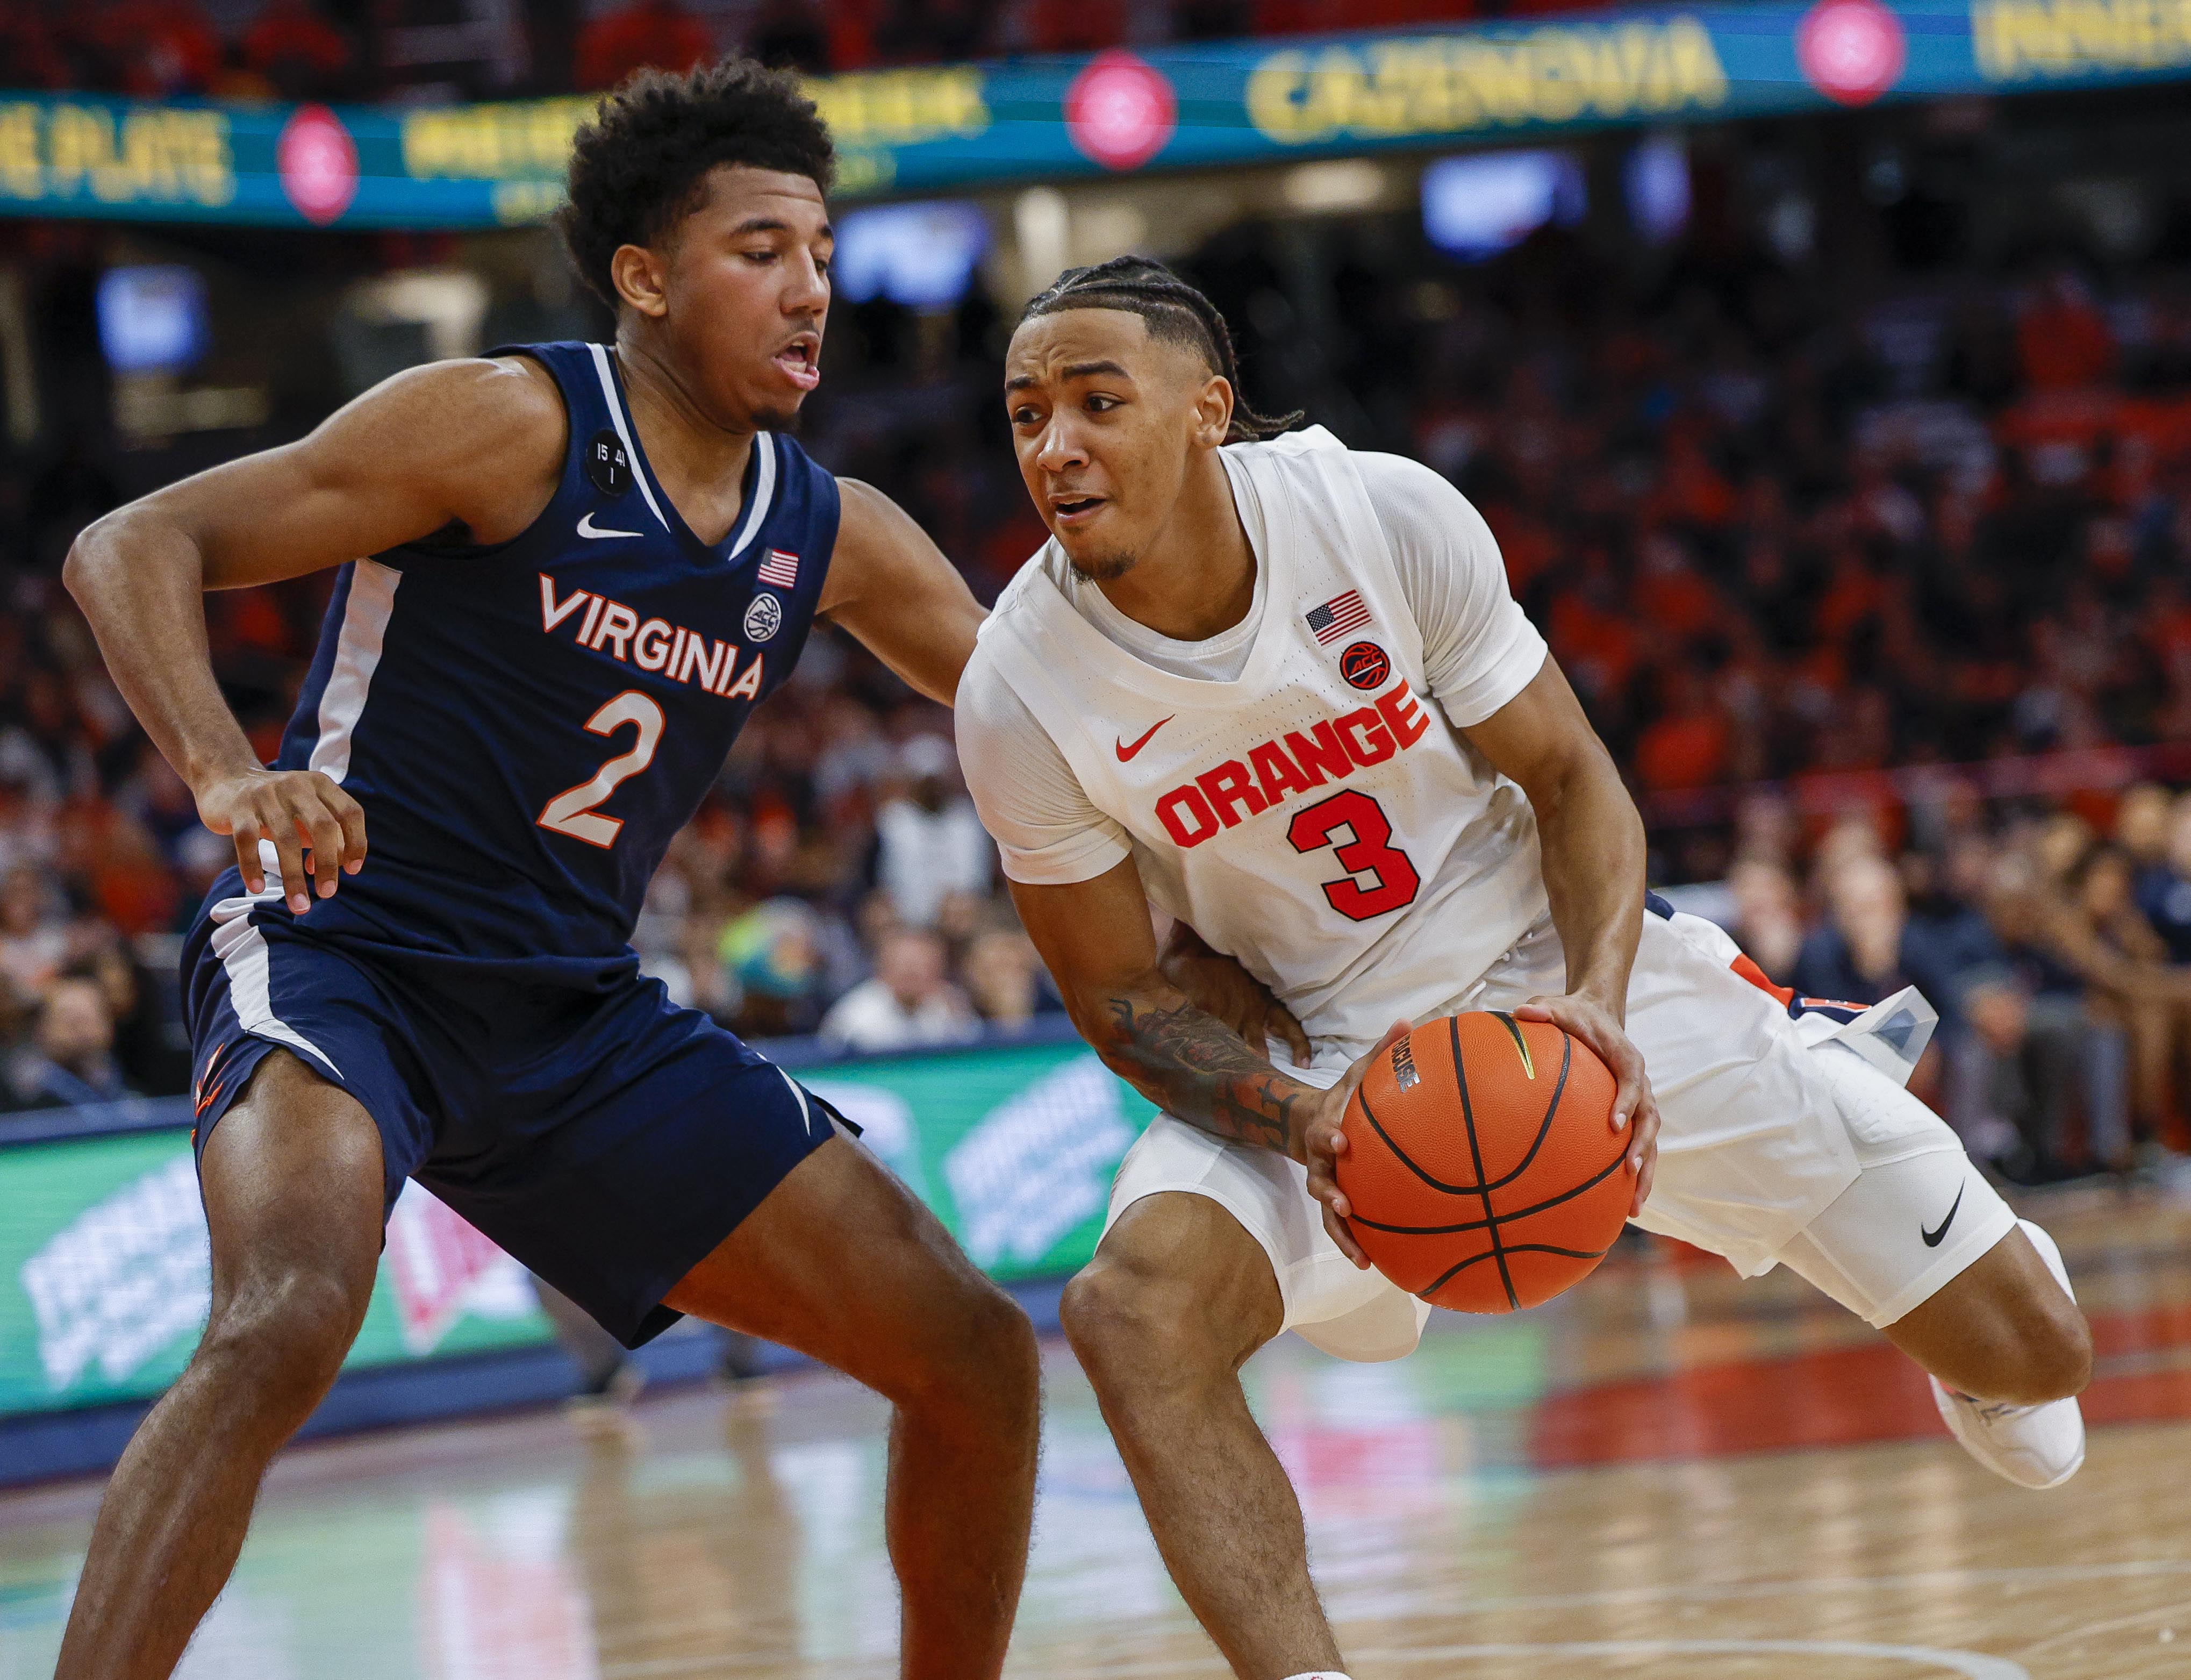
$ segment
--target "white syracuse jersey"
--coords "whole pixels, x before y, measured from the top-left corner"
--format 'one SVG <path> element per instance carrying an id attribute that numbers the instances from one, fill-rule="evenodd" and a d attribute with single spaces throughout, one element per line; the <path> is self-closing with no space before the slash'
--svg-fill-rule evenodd
<path id="1" fill-rule="evenodd" d="M 1499 774 L 1450 726 L 1426 682 L 1423 638 L 1403 593 L 1380 521 L 1348 449 L 1320 427 L 1225 452 L 1246 475 L 1264 515 L 1262 618 L 1237 681 L 1207 681 L 1173 675 L 1121 648 L 1084 618 L 1059 586 L 1068 562 L 1054 542 L 1038 553 L 1010 584 L 982 631 L 975 663 L 988 663 L 1053 741 L 1094 806 L 1124 827 L 1149 898 L 1243 964 L 1294 1011 L 1318 1045 L 1360 1053 L 1396 1019 L 1442 1014 L 1547 910 L 1534 812 L 1518 786 Z"/>

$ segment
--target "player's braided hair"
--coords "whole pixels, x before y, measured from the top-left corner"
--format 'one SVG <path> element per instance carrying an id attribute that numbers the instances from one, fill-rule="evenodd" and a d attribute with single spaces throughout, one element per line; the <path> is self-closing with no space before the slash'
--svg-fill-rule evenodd
<path id="1" fill-rule="evenodd" d="M 580 276 L 613 309 L 619 301 L 610 269 L 614 253 L 622 244 L 652 245 L 701 204 L 708 172 L 726 164 L 807 176 L 826 193 L 834 175 L 834 148 L 826 127 L 793 76 L 734 56 L 679 74 L 641 69 L 603 100 L 591 119 L 577 130 L 568 169 L 567 201 L 557 220 Z"/>
<path id="2" fill-rule="evenodd" d="M 1133 313 L 1144 320 L 1150 337 L 1194 348 L 1202 354 L 1211 371 L 1225 379 L 1232 389 L 1234 403 L 1227 441 L 1256 441 L 1284 432 L 1304 419 L 1300 410 L 1279 417 L 1262 414 L 1246 403 L 1234 347 L 1225 318 L 1206 296 L 1161 264 L 1147 259 L 1126 254 L 1095 265 L 1068 270 L 1026 305 L 1022 320 L 1082 308 L 1110 309 Z"/>

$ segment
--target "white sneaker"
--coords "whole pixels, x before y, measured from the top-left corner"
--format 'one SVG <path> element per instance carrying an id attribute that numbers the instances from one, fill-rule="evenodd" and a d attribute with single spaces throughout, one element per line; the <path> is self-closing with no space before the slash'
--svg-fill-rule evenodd
<path id="1" fill-rule="evenodd" d="M 2086 1440 L 2081 1411 L 2074 1397 L 2029 1406 L 1988 1401 L 1960 1393 L 1931 1377 L 1932 1392 L 1942 1419 L 1958 1442 L 1976 1461 L 2009 1481 L 2037 1490 L 2057 1486 L 2076 1472 L 2084 1461 Z M 2029 1221 L 2017 1222 L 2062 1287 L 2074 1296 L 2057 1245 L 2047 1233 Z"/>

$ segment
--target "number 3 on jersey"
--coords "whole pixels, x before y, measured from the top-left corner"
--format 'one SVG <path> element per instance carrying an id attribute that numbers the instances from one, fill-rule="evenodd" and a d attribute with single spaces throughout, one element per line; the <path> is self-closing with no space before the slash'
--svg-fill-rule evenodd
<path id="1" fill-rule="evenodd" d="M 637 737 L 630 749 L 606 760 L 589 779 L 560 794 L 549 801 L 537 819 L 538 825 L 604 849 L 612 846 L 623 821 L 600 814 L 595 807 L 606 801 L 621 783 L 646 768 L 655 755 L 665 725 L 664 715 L 657 701 L 637 691 L 625 691 L 606 703 L 584 723 L 588 732 L 609 737 L 626 724 L 636 726 Z"/>
<path id="2" fill-rule="evenodd" d="M 1330 847 L 1347 875 L 1321 884 L 1327 899 L 1338 913 L 1357 921 L 1371 920 L 1412 903 L 1420 891 L 1420 877 L 1405 852 L 1391 845 L 1392 828 L 1376 799 L 1357 789 L 1347 789 L 1297 812 L 1288 829 L 1288 839 L 1296 851 L 1306 853 Z M 1341 842 L 1333 837 L 1340 829 L 1351 830 L 1352 837 Z M 1353 878 L 1366 873 L 1373 881 L 1368 886 Z"/>

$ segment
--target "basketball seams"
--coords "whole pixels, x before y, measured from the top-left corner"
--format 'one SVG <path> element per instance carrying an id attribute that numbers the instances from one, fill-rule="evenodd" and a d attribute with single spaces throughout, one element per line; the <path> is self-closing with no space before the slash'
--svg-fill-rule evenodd
<path id="1" fill-rule="evenodd" d="M 1504 1252 L 1509 1255 L 1539 1253 L 1574 1259 L 1602 1260 L 1611 1248 L 1593 1251 L 1576 1250 L 1544 1244 L 1517 1244 L 1506 1248 Z M 1461 1273 L 1485 1260 L 1495 1257 L 1495 1250 L 1485 1250 L 1459 1262 L 1420 1291 L 1416 1291 L 1417 1298 L 1427 1300 Z"/>
<path id="2" fill-rule="evenodd" d="M 1560 1032 L 1562 1042 L 1562 1058 L 1556 1085 L 1536 1134 L 1527 1153 L 1512 1171 L 1481 1187 L 1487 1191 L 1505 1187 L 1519 1178 L 1534 1160 L 1549 1135 L 1564 1091 L 1572 1062 L 1573 1038 L 1562 1028 Z M 1505 1011 L 1491 1011 L 1508 1023 L 1509 1029 L 1519 1038 L 1518 1024 Z"/>
<path id="3" fill-rule="evenodd" d="M 1354 1096 L 1379 1149 L 1363 1152 L 1370 1176 L 1359 1187 L 1373 1201 L 1422 1202 L 1418 1183 L 1437 1198 L 1472 1198 L 1479 1203 L 1479 1217 L 1433 1225 L 1402 1224 L 1350 1215 L 1363 1241 L 1394 1249 L 1377 1263 L 1420 1278 L 1423 1261 L 1448 1262 L 1428 1284 L 1403 1284 L 1419 1299 L 1477 1312 L 1518 1311 L 1558 1293 L 1611 1252 L 1612 1240 L 1595 1251 L 1559 1242 L 1517 1240 L 1536 1231 L 1516 1227 L 1537 1218 L 1546 1239 L 1617 1236 L 1625 1208 L 1616 1208 L 1606 1187 L 1625 1165 L 1625 1145 L 1584 1182 L 1544 1193 L 1586 1161 L 1590 1145 L 1582 1135 L 1550 1141 L 1576 1070 L 1575 1039 L 1559 1028 L 1561 1055 L 1549 1092 L 1518 1160 L 1511 1151 L 1526 1120 L 1534 1040 L 1507 1011 L 1483 1011 L 1445 1017 L 1453 1084 L 1441 1095 L 1435 1079 L 1436 1051 L 1426 1041 L 1415 1045 L 1416 1058 L 1431 1083 L 1414 1099 L 1401 1092 L 1391 1129 L 1374 1111 L 1368 1079 Z M 1445 1168 L 1455 1165 L 1450 1102 L 1457 1096 L 1473 1181 L 1451 1183 L 1424 1169 L 1400 1140 L 1404 1133 Z M 1497 1205 L 1497 1192 L 1534 1179 L 1539 1199 L 1511 1212 Z M 1599 1065 L 1593 1056 L 1580 1088 L 1590 1108 L 1610 1098 L 1611 1085 L 1599 1088 Z M 1486 1077 L 1491 1108 L 1478 1124 L 1471 1081 L 1476 1073 Z M 1462 1019 L 1480 1039 L 1483 1065 L 1469 1068 Z M 1463 1274 L 1485 1257 L 1497 1262 L 1497 1272 L 1467 1279 Z M 1406 1210 L 1435 1219 L 1448 1210 L 1433 1204 Z M 1514 1165 L 1494 1177 L 1488 1170 L 1494 1153 Z M 1425 1244 L 1385 1244 L 1386 1236 L 1425 1239 Z M 1406 1166 L 1405 1179 L 1391 1172 L 1388 1161 Z M 1518 1067 L 1505 1062 L 1507 1053 L 1519 1053 Z M 1454 1249 L 1471 1250 L 1456 1261 Z"/>
<path id="4" fill-rule="evenodd" d="M 1484 1187 L 1482 1184 L 1460 1185 L 1447 1183 L 1433 1176 L 1414 1162 L 1377 1120 L 1367 1098 L 1367 1079 L 1357 1087 L 1354 1097 L 1364 1116 L 1392 1156 L 1424 1183 L 1443 1193 L 1458 1195 L 1480 1195 Z M 1479 1176 L 1482 1170 L 1480 1158 L 1477 1163 Z"/>
<path id="5" fill-rule="evenodd" d="M 1478 1195 L 1508 1186 L 1520 1177 L 1533 1163 L 1549 1135 L 1572 1068 L 1573 1038 L 1562 1030 L 1562 1058 L 1556 1085 L 1533 1142 L 1521 1162 L 1509 1173 L 1490 1182 L 1482 1182 L 1482 1165 L 1479 1153 L 1475 1159 L 1480 1181 L 1473 1184 L 1450 1184 L 1426 1171 L 1406 1153 L 1377 1119 L 1368 1099 L 1366 1079 L 1355 1095 L 1364 1117 L 1390 1152 L 1423 1183 L 1443 1193 L 1456 1195 Z M 1453 1032 L 1457 1081 L 1463 1085 L 1464 1108 L 1466 1104 L 1465 1081 L 1460 1075 L 1460 1051 L 1457 1028 Z"/>
<path id="6" fill-rule="evenodd" d="M 1456 1087 L 1461 1101 L 1465 1125 L 1479 1185 L 1482 1185 L 1485 1176 L 1481 1146 L 1474 1121 L 1459 1032 L 1459 1016 L 1448 1017 Z M 1521 1309 L 1499 1231 L 1497 1219 L 1490 1203 L 1490 1191 L 1486 1187 L 1479 1190 L 1487 1218 L 1487 1230 L 1492 1244 L 1491 1256 L 1496 1261 L 1511 1311 Z"/>
<path id="7" fill-rule="evenodd" d="M 1447 1226 L 1428 1227 L 1391 1225 L 1352 1215 L 1350 1222 L 1393 1234 L 1454 1234 L 1481 1229 L 1501 1221 L 1519 1221 L 1579 1197 L 1602 1184 L 1625 1164 L 1625 1151 L 1588 1180 L 1546 1200 L 1518 1210 L 1493 1215 L 1486 1220 Z"/>

